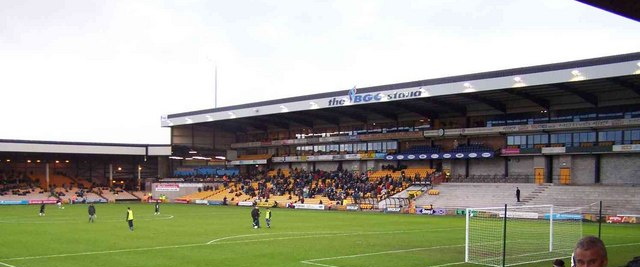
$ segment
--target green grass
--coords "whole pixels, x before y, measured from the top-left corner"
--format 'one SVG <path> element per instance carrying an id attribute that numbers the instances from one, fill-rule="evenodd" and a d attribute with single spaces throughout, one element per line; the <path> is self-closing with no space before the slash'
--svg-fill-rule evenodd
<path id="1" fill-rule="evenodd" d="M 38 217 L 39 206 L 0 206 L 0 258 L 1 266 L 29 267 L 42 266 L 140 266 L 144 267 L 173 266 L 196 267 L 203 266 L 292 266 L 307 267 L 322 266 L 355 267 L 375 266 L 382 267 L 422 267 L 462 262 L 464 258 L 464 218 L 357 212 L 317 211 L 273 209 L 273 228 L 252 229 L 249 208 L 236 207 L 182 205 L 162 205 L 162 215 L 154 216 L 152 204 L 103 204 L 96 205 L 98 217 L 94 224 L 87 223 L 87 205 L 67 205 L 63 211 L 52 205 L 47 206 L 47 215 Z M 634 256 L 640 255 L 640 225 L 610 225 L 603 225 L 603 238 L 607 245 L 622 245 L 609 247 L 610 266 L 621 266 Z M 130 232 L 125 221 L 126 206 L 131 206 L 135 215 L 135 232 Z M 585 223 L 584 234 L 597 234 L 597 224 Z M 548 261 L 522 266 L 551 266 Z M 454 266 L 475 266 L 470 264 L 460 264 Z"/>

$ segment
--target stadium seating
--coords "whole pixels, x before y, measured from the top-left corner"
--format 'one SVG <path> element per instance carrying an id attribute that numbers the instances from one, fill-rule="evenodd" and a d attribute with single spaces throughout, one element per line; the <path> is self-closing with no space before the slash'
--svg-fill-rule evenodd
<path id="1" fill-rule="evenodd" d="M 216 191 L 200 191 L 202 192 L 197 192 L 180 197 L 178 198 L 180 199 L 189 200 L 187 201 L 196 200 L 201 200 L 206 199 L 211 196 L 217 193 Z"/>
<path id="2" fill-rule="evenodd" d="M 416 206 L 431 205 L 437 208 L 442 208 L 446 207 L 451 208 L 486 207 L 497 207 L 505 205 L 503 204 L 517 205 L 515 194 L 516 187 L 520 187 L 522 200 L 540 186 L 530 183 L 461 183 L 444 183 L 433 188 L 439 191 L 439 195 L 422 194 L 420 197 L 416 198 Z"/>
<path id="3" fill-rule="evenodd" d="M 603 212 L 610 215 L 625 214 L 640 214 L 640 187 L 624 186 L 588 185 L 583 185 L 579 186 L 573 185 L 549 185 L 546 189 L 540 192 L 531 198 L 524 198 L 526 205 L 552 204 L 560 206 L 577 207 L 586 206 L 603 200 Z M 600 205 L 591 205 L 589 210 L 594 213 Z"/>
<path id="4" fill-rule="evenodd" d="M 103 188 L 101 191 L 101 196 L 106 199 L 110 202 L 112 202 L 124 200 L 140 200 L 137 197 L 129 193 L 128 192 L 118 188 L 114 191 L 118 192 L 116 193 L 113 192 L 107 188 Z"/>
<path id="5" fill-rule="evenodd" d="M 439 195 L 424 194 L 416 199 L 416 206 L 432 204 L 437 208 L 447 207 L 452 208 L 489 207 L 503 206 L 504 204 L 515 205 L 543 205 L 550 204 L 568 207 L 589 207 L 588 211 L 597 212 L 598 205 L 591 205 L 601 200 L 603 201 L 603 209 L 606 214 L 640 214 L 640 187 L 612 186 L 593 185 L 589 186 L 571 186 L 546 184 L 538 185 L 531 183 L 445 183 L 434 187 L 439 191 Z M 521 191 L 521 203 L 516 203 L 515 190 L 517 186 Z"/>

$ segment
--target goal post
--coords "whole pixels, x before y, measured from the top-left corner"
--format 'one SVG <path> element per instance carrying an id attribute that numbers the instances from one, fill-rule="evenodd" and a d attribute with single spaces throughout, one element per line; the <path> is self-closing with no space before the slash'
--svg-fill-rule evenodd
<path id="1" fill-rule="evenodd" d="M 576 241 L 582 237 L 582 208 L 572 208 L 549 205 L 523 206 L 508 206 L 502 207 L 478 208 L 466 208 L 465 247 L 465 262 L 489 266 L 509 266 L 543 261 L 566 257 L 570 255 Z"/>

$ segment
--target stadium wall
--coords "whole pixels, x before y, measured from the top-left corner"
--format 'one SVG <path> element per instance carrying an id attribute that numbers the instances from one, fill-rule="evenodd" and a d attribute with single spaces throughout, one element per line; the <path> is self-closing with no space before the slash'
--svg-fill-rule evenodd
<path id="1" fill-rule="evenodd" d="M 444 160 L 450 162 L 451 170 L 451 174 L 455 176 L 464 176 L 468 175 L 466 173 L 465 161 L 463 160 Z"/>
<path id="2" fill-rule="evenodd" d="M 333 171 L 337 170 L 339 163 L 337 162 L 317 162 L 316 165 L 316 170 Z"/>
<path id="3" fill-rule="evenodd" d="M 632 184 L 636 184 L 640 183 L 639 175 L 640 171 L 640 157 L 632 154 L 605 154 L 601 156 L 601 183 L 609 185 Z"/>
<path id="4" fill-rule="evenodd" d="M 584 185 L 593 184 L 595 181 L 595 173 L 596 155 L 573 155 L 571 160 L 572 164 L 571 183 L 578 185 Z"/>
<path id="5" fill-rule="evenodd" d="M 496 158 L 485 159 L 473 160 L 469 160 L 469 169 L 470 175 L 498 175 L 505 176 L 504 170 L 504 166 L 505 162 L 503 157 Z M 464 163 L 464 160 L 459 160 L 463 163 Z"/>
<path id="6" fill-rule="evenodd" d="M 523 156 L 521 157 L 510 157 L 507 162 L 508 166 L 509 176 L 528 175 L 534 175 L 534 157 L 530 156 Z"/>

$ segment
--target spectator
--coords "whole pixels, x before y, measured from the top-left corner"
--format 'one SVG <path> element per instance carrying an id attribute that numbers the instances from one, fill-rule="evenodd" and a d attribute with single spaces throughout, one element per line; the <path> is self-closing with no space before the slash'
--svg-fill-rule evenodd
<path id="1" fill-rule="evenodd" d="M 553 261 L 553 267 L 565 267 L 565 262 L 561 259 L 557 259 Z"/>
<path id="2" fill-rule="evenodd" d="M 581 267 L 607 267 L 608 263 L 608 260 L 606 248 L 604 242 L 600 239 L 594 236 L 586 236 L 578 241 L 574 250 L 572 260 L 572 266 Z"/>

